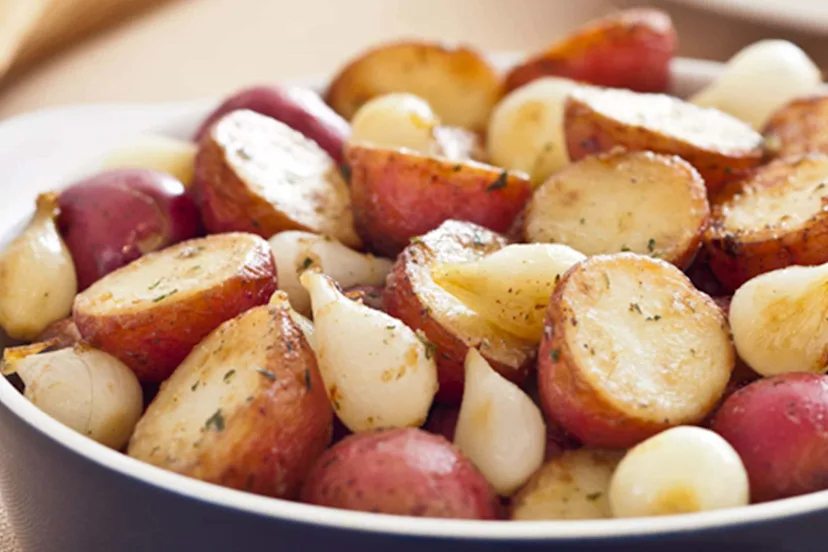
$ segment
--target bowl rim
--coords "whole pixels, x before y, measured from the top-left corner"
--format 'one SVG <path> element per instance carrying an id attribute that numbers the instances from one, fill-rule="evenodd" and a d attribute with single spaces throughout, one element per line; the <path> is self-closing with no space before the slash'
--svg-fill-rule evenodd
<path id="1" fill-rule="evenodd" d="M 504 541 L 574 541 L 665 536 L 754 524 L 828 510 L 828 491 L 743 507 L 656 518 L 560 521 L 516 521 L 500 522 L 409 517 L 334 509 L 256 495 L 183 476 L 139 461 L 102 445 L 68 428 L 33 405 L 4 377 L 0 377 L 0 402 L 29 427 L 75 454 L 120 475 L 182 497 L 263 517 L 333 529 L 412 537 Z M 215 104 L 215 99 L 153 104 L 102 104 L 84 107 L 86 113 L 99 110 L 156 109 L 162 121 L 178 113 L 207 110 Z M 672 69 L 677 79 L 708 83 L 723 69 L 720 63 L 693 59 L 679 58 L 674 60 Z M 0 124 L 0 134 L 25 125 L 31 121 L 45 118 L 77 108 L 58 107 L 16 116 Z M 517 59 L 515 52 L 493 55 L 494 63 L 502 68 Z M 291 79 L 290 84 L 318 86 L 322 79 Z M 10 232 L 11 225 L 6 225 L 1 233 Z"/>

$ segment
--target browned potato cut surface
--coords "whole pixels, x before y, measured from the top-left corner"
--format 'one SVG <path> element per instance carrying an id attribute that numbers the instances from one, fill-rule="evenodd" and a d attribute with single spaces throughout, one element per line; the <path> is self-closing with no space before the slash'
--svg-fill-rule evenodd
<path id="1" fill-rule="evenodd" d="M 301 331 L 291 320 L 286 310 L 274 307 L 260 306 L 224 323 L 199 344 L 163 386 L 137 426 L 127 450 L 130 456 L 163 468 L 217 484 L 275 497 L 295 498 L 313 461 L 324 451 L 331 437 L 332 413 L 313 354 Z"/>
<path id="2" fill-rule="evenodd" d="M 200 340 L 223 322 L 257 305 L 265 304 L 276 289 L 276 269 L 268 244 L 261 238 L 252 234 L 228 233 L 187 241 L 161 251 L 149 254 L 106 276 L 77 296 L 74 303 L 74 322 L 84 340 L 123 361 L 144 381 L 161 381 L 167 378 Z"/>
<path id="3" fill-rule="evenodd" d="M 698 170 L 710 191 L 715 191 L 727 182 L 735 179 L 760 163 L 762 156 L 762 137 L 748 125 L 718 110 L 698 107 L 671 96 L 660 94 L 644 94 L 618 89 L 609 89 L 583 86 L 572 92 L 566 104 L 564 122 L 568 151 L 573 160 L 621 146 L 629 150 L 645 150 L 682 157 Z"/>
<path id="4" fill-rule="evenodd" d="M 708 219 L 709 210 L 704 183 L 696 170 L 681 158 L 645 152 L 616 151 L 585 158 L 557 172 L 536 190 L 526 210 L 524 224 L 526 240 L 530 242 L 563 243 L 586 255 L 627 251 L 661 258 L 680 267 L 686 266 L 696 254 Z"/>
<path id="5" fill-rule="evenodd" d="M 766 124 L 764 131 L 767 147 L 772 154 L 781 157 L 803 154 L 809 152 L 828 153 L 828 95 L 820 95 L 795 100 L 783 107 L 774 114 Z"/>
<path id="6" fill-rule="evenodd" d="M 525 378 L 535 357 L 536 347 L 531 341 L 520 339 L 480 316 L 435 282 L 431 270 L 440 263 L 454 263 L 478 260 L 506 245 L 506 240 L 496 233 L 471 223 L 454 221 L 447 221 L 438 228 L 414 240 L 399 256 L 387 280 L 383 300 L 387 313 L 398 318 L 413 329 L 422 331 L 426 339 L 434 345 L 440 386 L 436 399 L 459 404 L 463 389 L 465 356 L 471 346 L 477 348 L 495 370 L 512 381 L 519 382 Z"/>
<path id="7" fill-rule="evenodd" d="M 754 276 L 791 265 L 815 265 L 828 262 L 828 214 L 825 207 L 828 202 L 828 155 L 810 154 L 803 157 L 779 159 L 758 169 L 740 192 L 724 203 L 714 208 L 710 228 L 706 231 L 704 239 L 711 269 L 724 286 L 732 291 Z"/>
<path id="8" fill-rule="evenodd" d="M 640 255 L 626 253 L 592 257 L 576 265 L 563 277 L 551 299 L 547 313 L 547 328 L 539 350 L 538 376 L 542 404 L 547 414 L 588 447 L 627 448 L 671 426 L 698 423 L 714 407 L 724 390 L 734 366 L 735 357 L 725 316 L 711 298 L 696 290 L 684 274 L 668 263 Z"/>
<path id="9" fill-rule="evenodd" d="M 202 140 L 196 160 L 196 185 L 198 189 L 200 206 L 206 228 L 212 233 L 235 231 L 251 232 L 266 238 L 284 230 L 302 230 L 331 236 L 352 247 L 360 247 L 360 241 L 354 230 L 348 188 L 332 158 L 313 141 L 275 119 L 247 110 L 239 110 L 227 114 L 214 124 Z"/>
<path id="10" fill-rule="evenodd" d="M 480 131 L 485 129 L 491 109 L 500 97 L 501 89 L 498 75 L 479 52 L 465 46 L 451 47 L 435 43 L 417 41 L 392 43 L 367 51 L 344 67 L 334 78 L 326 94 L 326 100 L 340 115 L 350 120 L 359 108 L 374 97 L 396 92 L 412 93 L 426 100 L 445 124 Z"/>

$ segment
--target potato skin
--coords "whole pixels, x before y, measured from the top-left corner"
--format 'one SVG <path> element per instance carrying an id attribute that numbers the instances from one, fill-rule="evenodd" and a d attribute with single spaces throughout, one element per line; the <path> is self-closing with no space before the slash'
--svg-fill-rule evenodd
<path id="1" fill-rule="evenodd" d="M 245 266 L 231 278 L 219 285 L 203 289 L 182 299 L 175 297 L 133 311 L 100 315 L 89 312 L 90 303 L 86 294 L 79 294 L 74 302 L 73 318 L 79 332 L 86 342 L 118 358 L 133 370 L 142 382 L 165 380 L 185 358 L 196 344 L 223 322 L 255 306 L 266 304 L 277 287 L 275 264 L 267 242 L 255 236 L 242 234 L 229 234 L 230 240 L 234 235 L 253 242 L 252 251 Z M 219 236 L 186 241 L 166 250 L 145 256 L 135 263 L 150 262 L 159 255 L 167 256 L 201 247 L 204 242 Z M 119 270 L 132 270 L 136 264 L 132 264 Z M 105 279 L 98 282 L 106 286 Z"/>
<path id="2" fill-rule="evenodd" d="M 504 232 L 508 230 L 531 195 L 531 184 L 524 173 L 512 173 L 491 166 L 470 162 L 458 162 L 424 156 L 411 151 L 373 148 L 368 146 L 348 145 L 345 155 L 351 172 L 350 182 L 356 230 L 372 250 L 387 256 L 395 256 L 415 237 L 437 228 L 443 222 L 450 219 L 473 222 L 498 232 Z"/>
<path id="3" fill-rule="evenodd" d="M 746 228 L 740 232 L 734 232 L 728 229 L 724 222 L 724 215 L 739 198 L 738 194 L 728 201 L 715 206 L 712 211 L 711 222 L 704 236 L 704 248 L 712 272 L 726 291 L 732 292 L 752 278 L 761 274 L 793 265 L 811 266 L 828 262 L 828 212 L 821 210 L 801 225 L 781 228 Z M 800 164 L 813 162 L 826 163 L 828 158 L 820 154 L 778 159 L 759 168 L 744 186 L 759 191 L 776 187 L 783 187 L 788 183 L 790 175 Z"/>
<path id="4" fill-rule="evenodd" d="M 763 132 L 770 153 L 777 157 L 793 156 L 811 152 L 815 152 L 828 154 L 828 95 L 818 95 L 794 100 L 775 112 L 765 125 Z"/>
<path id="5" fill-rule="evenodd" d="M 498 505 L 491 487 L 475 466 L 444 438 L 414 428 L 402 428 L 393 430 L 369 432 L 349 436 L 324 453 L 313 467 L 302 490 L 302 501 L 311 504 L 361 511 L 423 517 L 492 520 L 498 518 Z"/>
<path id="6" fill-rule="evenodd" d="M 456 404 L 460 404 L 464 383 L 464 361 L 470 345 L 476 347 L 496 371 L 513 382 L 520 383 L 526 378 L 534 362 L 536 346 L 528 342 L 509 336 L 504 331 L 496 332 L 479 315 L 450 315 L 434 311 L 422 298 L 423 290 L 426 286 L 436 286 L 431 279 L 430 268 L 435 262 L 459 262 L 476 260 L 505 246 L 507 241 L 501 236 L 474 224 L 448 220 L 437 229 L 414 240 L 398 257 L 388 277 L 383 297 L 383 302 L 387 313 L 399 319 L 414 330 L 422 330 L 428 340 L 435 345 L 439 384 L 436 400 Z M 477 329 L 481 327 L 494 339 L 483 338 L 480 331 L 470 336 L 459 324 L 475 325 Z M 509 363 L 499 361 L 495 348 L 508 353 Z M 442 301 L 439 295 L 434 301 Z"/>
<path id="7" fill-rule="evenodd" d="M 728 182 L 740 178 L 761 162 L 763 153 L 757 141 L 756 147 L 732 152 L 726 152 L 716 148 L 697 145 L 643 126 L 628 125 L 598 112 L 581 99 L 570 97 L 566 102 L 564 119 L 565 133 L 569 155 L 573 161 L 594 154 L 609 151 L 617 146 L 636 151 L 641 150 L 679 156 L 694 166 L 704 179 L 708 192 L 714 193 Z"/>
<path id="8" fill-rule="evenodd" d="M 330 441 L 333 414 L 312 352 L 301 331 L 292 321 L 286 310 L 260 305 L 224 323 L 205 339 L 202 350 L 197 351 L 182 364 L 181 373 L 168 380 L 138 426 L 130 444 L 129 455 L 163 468 L 224 486 L 273 497 L 295 499 L 314 459 L 320 456 Z M 165 426 L 162 396 L 167 393 L 182 395 L 189 401 L 198 401 L 199 386 L 181 388 L 181 381 L 210 363 L 216 363 L 212 374 L 225 374 L 224 380 L 205 382 L 201 389 L 228 384 L 225 368 L 258 370 L 273 376 L 255 375 L 258 389 L 246 389 L 251 399 L 235 395 L 231 389 L 222 404 L 223 420 L 219 428 L 206 426 L 189 451 L 180 452 L 183 445 L 171 448 L 181 456 L 164 454 L 165 442 L 176 438 L 175 427 Z M 256 350 L 257 366 L 239 365 L 240 359 L 248 359 L 251 348 Z"/>
<path id="9" fill-rule="evenodd" d="M 760 502 L 803 494 L 828 488 L 828 376 L 803 373 L 791 373 L 760 380 L 750 384 L 732 395 L 720 409 L 713 423 L 713 429 L 728 441 L 740 455 L 749 475 L 752 502 Z"/>
<path id="10" fill-rule="evenodd" d="M 544 52 L 524 62 L 510 71 L 505 80 L 505 87 L 507 92 L 545 76 L 556 76 L 602 86 L 626 88 L 641 92 L 665 92 L 669 84 L 669 64 L 677 46 L 677 36 L 668 13 L 647 7 L 627 10 L 589 23 L 563 39 L 553 44 Z"/>
<path id="11" fill-rule="evenodd" d="M 82 340 L 82 338 L 71 316 L 60 320 L 51 324 L 32 341 L 35 343 L 48 341 L 51 343 L 48 350 L 56 350 L 73 346 Z"/>

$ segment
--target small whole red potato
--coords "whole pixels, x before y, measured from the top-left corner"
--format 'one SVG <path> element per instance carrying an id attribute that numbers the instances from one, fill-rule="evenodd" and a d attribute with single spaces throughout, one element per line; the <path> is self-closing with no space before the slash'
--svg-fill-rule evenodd
<path id="1" fill-rule="evenodd" d="M 409 516 L 490 520 L 498 517 L 499 504 L 489 484 L 476 467 L 445 438 L 412 428 L 360 433 L 347 437 L 325 452 L 317 461 L 309 473 L 301 494 L 301 500 L 306 503 L 344 509 Z"/>
<path id="2" fill-rule="evenodd" d="M 712 427 L 732 445 L 742 459 L 749 476 L 752 502 L 760 502 L 809 493 L 828 488 L 828 376 L 804 373 L 790 373 L 756 381 L 731 395 L 719 410 Z"/>
<path id="3" fill-rule="evenodd" d="M 347 146 L 346 155 L 347 163 L 350 168 L 350 182 L 356 230 L 371 249 L 383 255 L 392 256 L 400 252 L 412 238 L 433 230 L 448 219 L 469 221 L 498 232 L 504 232 L 508 230 L 530 197 L 532 189 L 527 174 L 519 172 L 511 172 L 492 166 L 470 161 L 456 161 L 423 155 L 412 151 L 377 148 L 361 144 Z"/>
<path id="4" fill-rule="evenodd" d="M 259 305 L 224 323 L 198 344 L 163 386 L 136 427 L 128 448 L 130 456 L 165 469 L 224 486 L 274 497 L 295 499 L 312 463 L 326 448 L 331 438 L 332 412 L 313 353 L 299 327 L 292 321 L 287 308 Z"/>
<path id="5" fill-rule="evenodd" d="M 669 66 L 677 45 L 677 36 L 669 15 L 661 10 L 647 8 L 625 10 L 589 23 L 553 44 L 545 51 L 525 61 L 513 69 L 506 77 L 506 90 L 510 91 L 536 79 L 547 76 L 563 77 L 596 85 L 625 88 L 641 92 L 665 92 L 669 84 Z"/>
<path id="6" fill-rule="evenodd" d="M 130 367 L 142 381 L 164 381 L 198 342 L 223 322 L 255 306 L 267 303 L 276 288 L 276 269 L 267 241 L 253 234 L 227 233 L 187 241 L 143 257 L 101 279 L 75 298 L 73 313 L 77 329 L 85 341 L 119 359 Z"/>
<path id="7" fill-rule="evenodd" d="M 73 184 L 60 193 L 58 227 L 72 255 L 81 291 L 105 275 L 145 254 L 198 235 L 201 227 L 198 209 L 180 181 L 167 174 L 148 169 L 114 169 L 93 176 Z"/>
<path id="8" fill-rule="evenodd" d="M 343 145 L 350 135 L 350 126 L 343 118 L 329 107 L 315 91 L 300 87 L 286 87 L 275 85 L 261 85 L 241 90 L 228 97 L 210 114 L 197 130 L 194 139 L 198 142 L 206 135 L 213 124 L 226 114 L 239 109 L 247 109 L 278 120 L 314 141 L 338 163 L 342 162 Z"/>

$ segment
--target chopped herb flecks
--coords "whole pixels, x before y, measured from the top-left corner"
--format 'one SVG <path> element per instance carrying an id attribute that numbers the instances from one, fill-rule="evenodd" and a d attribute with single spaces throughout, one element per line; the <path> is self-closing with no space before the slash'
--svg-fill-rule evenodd
<path id="1" fill-rule="evenodd" d="M 426 336 L 421 330 L 417 330 L 416 335 L 418 339 L 422 342 L 425 347 L 425 355 L 426 359 L 431 359 L 434 355 L 437 349 L 437 346 L 429 340 Z"/>
<path id="2" fill-rule="evenodd" d="M 557 349 L 555 349 L 550 351 L 549 355 L 552 360 L 557 363 L 559 360 L 560 355 L 560 351 Z"/>
<path id="3" fill-rule="evenodd" d="M 156 288 L 161 283 L 162 279 L 160 278 L 159 278 L 152 284 L 146 289 L 151 290 L 152 290 Z"/>
<path id="4" fill-rule="evenodd" d="M 304 269 L 308 269 L 313 263 L 313 261 L 310 257 L 306 257 L 303 262 L 302 264 L 302 268 Z"/>
<path id="5" fill-rule="evenodd" d="M 223 431 L 225 425 L 225 421 L 221 412 L 220 407 L 211 417 L 206 420 L 204 427 L 208 430 L 213 428 L 217 431 Z"/>
<path id="6" fill-rule="evenodd" d="M 648 250 L 650 253 L 654 252 L 656 241 L 654 238 L 650 238 L 647 245 Z"/>
<path id="7" fill-rule="evenodd" d="M 234 375 L 236 371 L 235 369 L 232 369 L 230 370 L 224 374 L 223 379 L 224 382 L 227 382 Z"/>
<path id="8" fill-rule="evenodd" d="M 599 491 L 600 492 L 596 492 L 586 495 L 587 500 L 591 501 L 595 501 L 601 497 L 603 493 Z"/>
<path id="9" fill-rule="evenodd" d="M 158 296 L 152 299 L 153 304 L 154 303 L 159 302 L 166 298 L 167 298 L 177 293 L 179 291 L 176 289 L 174 289 L 169 292 Z"/>
<path id="10" fill-rule="evenodd" d="M 494 182 L 487 186 L 485 190 L 486 192 L 490 192 L 504 188 L 507 184 L 507 171 L 503 171 Z"/>
<path id="11" fill-rule="evenodd" d="M 261 375 L 271 381 L 275 381 L 276 379 L 276 375 L 271 371 L 259 368 L 255 370 Z"/>

